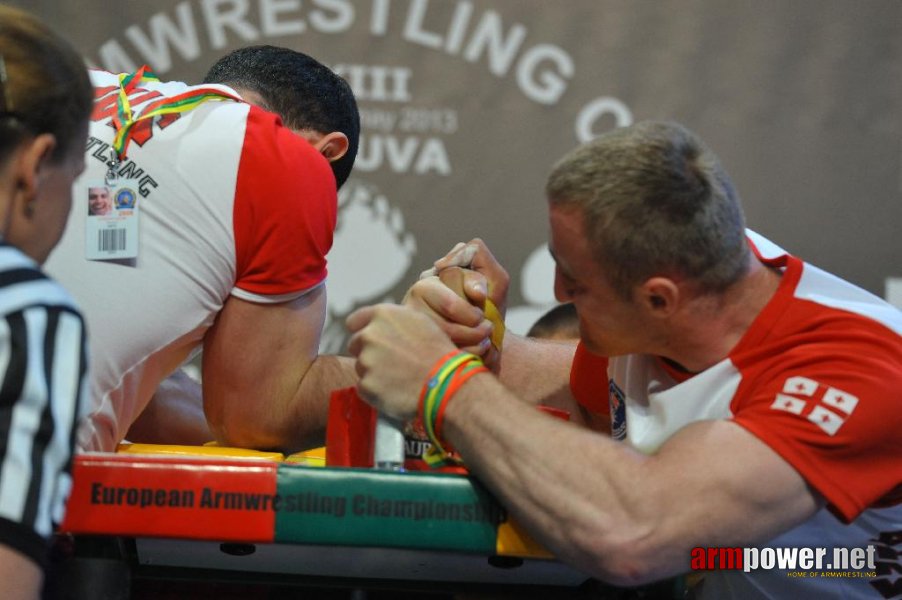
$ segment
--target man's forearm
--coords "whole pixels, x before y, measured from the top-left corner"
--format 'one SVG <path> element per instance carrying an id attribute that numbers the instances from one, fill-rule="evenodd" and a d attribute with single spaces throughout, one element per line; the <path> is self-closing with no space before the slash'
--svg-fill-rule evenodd
<path id="1" fill-rule="evenodd" d="M 294 300 L 274 305 L 253 303 L 234 297 L 229 299 L 205 337 L 203 359 L 204 410 L 211 428 L 220 443 L 258 449 L 292 451 L 321 444 L 327 419 L 329 396 L 334 389 L 355 384 L 356 378 L 352 361 L 334 356 L 319 356 L 317 352 L 324 319 L 326 303 L 325 289 L 320 286 Z"/>
<path id="2" fill-rule="evenodd" d="M 821 500 L 797 471 L 776 452 L 738 424 L 728 420 L 703 420 L 685 426 L 652 455 L 641 455 L 626 444 L 539 414 L 507 391 L 489 375 L 476 376 L 450 400 L 445 413 L 444 436 L 463 456 L 468 467 L 537 538 L 563 559 L 604 580 L 621 585 L 634 585 L 671 575 L 687 567 L 691 549 L 696 546 L 734 546 L 759 544 L 807 520 L 821 507 Z"/>
<path id="3" fill-rule="evenodd" d="M 325 441 L 325 429 L 328 418 L 329 401 L 332 392 L 339 389 L 356 385 L 358 380 L 354 367 L 354 360 L 348 357 L 333 355 L 320 355 L 311 364 L 304 376 L 294 398 L 290 412 L 298 426 L 298 434 L 292 441 L 292 445 L 297 443 L 300 449 L 322 446 Z"/>
<path id="4" fill-rule="evenodd" d="M 537 538 L 562 559 L 594 575 L 623 584 L 639 583 L 624 573 L 621 561 L 626 561 L 620 540 L 627 536 L 643 537 L 634 514 L 638 506 L 638 487 L 630 489 L 628 472 L 639 468 L 645 457 L 583 428 L 567 425 L 530 408 L 486 376 L 476 378 L 454 397 L 447 408 L 444 428 L 446 437 L 462 455 L 468 467 Z M 649 573 L 635 574 L 646 579 Z"/>

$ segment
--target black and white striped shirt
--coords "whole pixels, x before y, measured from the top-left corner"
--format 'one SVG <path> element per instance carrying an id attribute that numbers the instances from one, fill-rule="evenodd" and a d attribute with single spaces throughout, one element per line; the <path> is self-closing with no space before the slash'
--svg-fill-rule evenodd
<path id="1" fill-rule="evenodd" d="M 71 488 L 71 464 L 76 426 L 85 409 L 87 360 L 84 322 L 69 294 L 40 270 L 36 263 L 11 246 L 0 240 L 0 542 L 43 564 L 54 524 L 61 521 L 66 499 Z"/>

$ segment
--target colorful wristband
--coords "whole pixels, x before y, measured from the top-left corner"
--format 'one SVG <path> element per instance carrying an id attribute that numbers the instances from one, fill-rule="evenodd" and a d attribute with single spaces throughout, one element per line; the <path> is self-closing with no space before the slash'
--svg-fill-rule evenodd
<path id="1" fill-rule="evenodd" d="M 437 409 L 433 426 L 433 430 L 437 439 L 442 439 L 441 431 L 444 420 L 444 416 L 445 410 L 454 394 L 462 387 L 465 382 L 478 373 L 490 371 L 481 362 L 477 363 L 471 362 L 455 373 L 444 394 L 443 402 Z M 447 443 L 443 445 L 449 451 L 453 451 Z"/>
<path id="2" fill-rule="evenodd" d="M 422 421 L 423 417 L 423 409 L 426 397 L 433 388 L 438 384 L 438 380 L 437 376 L 439 372 L 446 364 L 450 360 L 459 355 L 464 354 L 462 351 L 455 349 L 443 356 L 438 360 L 430 371 L 423 386 L 419 397 L 418 410 L 418 416 Z"/>
<path id="3" fill-rule="evenodd" d="M 442 357 L 431 370 L 421 392 L 418 412 L 427 436 L 433 447 L 423 455 L 423 460 L 433 468 L 456 461 L 450 456 L 451 448 L 439 435 L 439 430 L 444 418 L 444 412 L 450 399 L 468 379 L 477 373 L 488 370 L 477 356 L 461 351 L 454 351 Z"/>

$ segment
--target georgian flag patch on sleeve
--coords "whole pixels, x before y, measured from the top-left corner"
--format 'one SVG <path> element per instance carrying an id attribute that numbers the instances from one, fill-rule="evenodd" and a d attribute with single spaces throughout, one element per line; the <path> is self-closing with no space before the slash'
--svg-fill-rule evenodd
<path id="1" fill-rule="evenodd" d="M 792 376 L 785 381 L 781 392 L 777 394 L 770 408 L 792 413 L 806 418 L 831 436 L 835 435 L 855 409 L 858 403 L 857 397 L 842 390 L 832 387 L 824 386 L 812 379 L 800 376 Z"/>

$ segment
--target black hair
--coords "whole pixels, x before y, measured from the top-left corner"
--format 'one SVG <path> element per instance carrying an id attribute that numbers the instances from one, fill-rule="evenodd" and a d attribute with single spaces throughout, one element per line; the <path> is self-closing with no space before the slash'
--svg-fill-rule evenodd
<path id="1" fill-rule="evenodd" d="M 255 92 L 260 95 L 264 103 L 264 108 L 280 116 L 285 125 L 293 129 L 310 129 L 325 134 L 335 131 L 343 133 L 348 137 L 349 145 L 347 153 L 331 164 L 339 188 L 349 176 L 358 151 L 360 128 L 359 112 L 352 90 L 346 81 L 329 68 L 306 54 L 286 48 L 264 45 L 259 45 L 239 49 L 221 58 L 205 76 L 204 83 L 216 83 Z"/>

